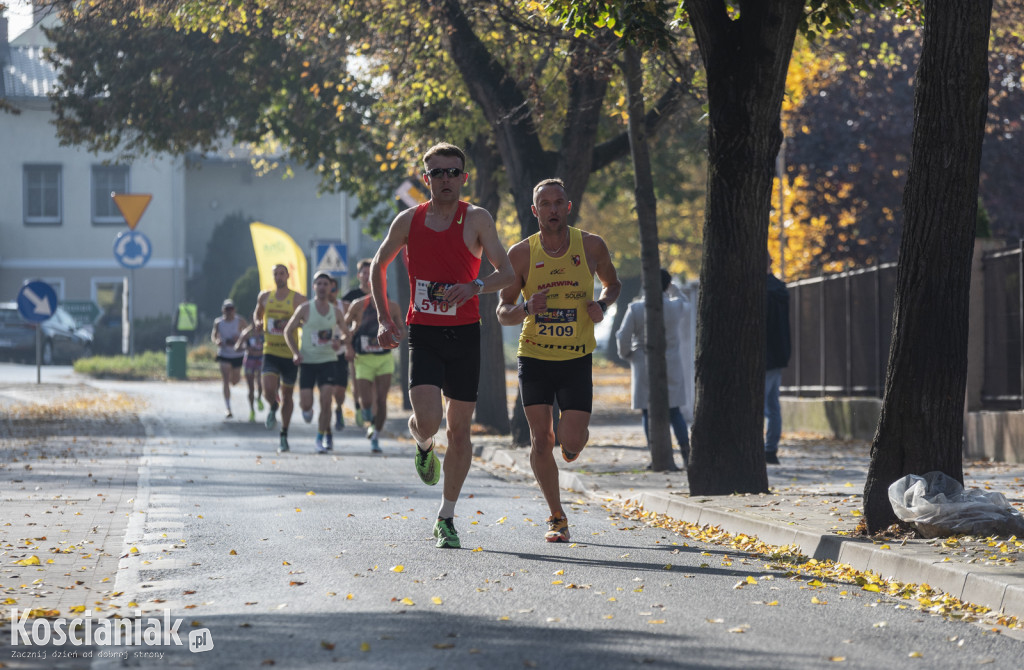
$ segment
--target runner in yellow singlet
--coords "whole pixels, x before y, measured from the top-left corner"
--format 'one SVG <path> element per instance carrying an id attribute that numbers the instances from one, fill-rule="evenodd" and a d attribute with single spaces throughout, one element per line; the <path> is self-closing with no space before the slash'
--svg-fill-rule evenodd
<path id="1" fill-rule="evenodd" d="M 592 353 L 595 347 L 594 324 L 602 321 L 607 307 L 618 297 L 621 287 L 607 247 L 602 238 L 567 225 L 571 206 L 562 180 L 548 178 L 534 188 L 532 210 L 539 222 L 539 232 L 508 249 L 516 280 L 499 292 L 498 319 L 502 325 L 522 325 L 518 354 L 520 392 L 531 433 L 531 466 L 551 513 L 545 538 L 548 542 L 563 542 L 569 539 L 568 523 L 560 502 L 557 464 L 554 457 L 553 403 L 557 396 L 560 413 L 558 439 L 564 461 L 574 461 L 587 444 L 592 406 Z M 594 275 L 603 284 L 600 296 L 594 300 Z M 520 292 L 525 302 L 517 303 Z"/>
<path id="2" fill-rule="evenodd" d="M 276 422 L 276 412 L 280 404 L 281 414 L 281 428 L 278 452 L 289 452 L 287 433 L 293 409 L 293 392 L 297 375 L 297 367 L 294 363 L 284 335 L 285 328 L 295 308 L 307 301 L 305 296 L 288 288 L 289 271 L 283 264 L 274 265 L 273 274 L 276 288 L 259 293 L 253 320 L 262 327 L 265 336 L 262 375 L 264 395 L 271 406 L 265 422 L 268 429 L 273 428 Z M 279 403 L 279 386 L 281 398 Z"/>

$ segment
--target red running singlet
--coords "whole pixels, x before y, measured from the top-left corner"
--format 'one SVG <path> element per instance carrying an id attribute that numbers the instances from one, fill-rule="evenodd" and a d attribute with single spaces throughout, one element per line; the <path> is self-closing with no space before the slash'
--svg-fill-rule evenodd
<path id="1" fill-rule="evenodd" d="M 407 245 L 410 289 L 410 302 L 407 320 L 408 324 L 439 326 L 455 326 L 479 322 L 479 299 L 475 296 L 465 303 L 457 307 L 444 300 L 445 289 L 454 284 L 471 282 L 478 277 L 481 260 L 471 253 L 464 241 L 464 221 L 469 204 L 460 200 L 454 218 L 444 231 L 436 231 L 427 227 L 425 221 L 429 202 L 419 205 L 414 213 L 409 232 Z"/>

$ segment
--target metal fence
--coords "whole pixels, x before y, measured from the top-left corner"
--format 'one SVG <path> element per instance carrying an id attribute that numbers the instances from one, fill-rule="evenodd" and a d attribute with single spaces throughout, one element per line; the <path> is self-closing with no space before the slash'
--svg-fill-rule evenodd
<path id="1" fill-rule="evenodd" d="M 882 397 L 890 339 L 897 267 L 894 262 L 876 266 L 797 281 L 789 283 L 792 354 L 790 365 L 783 371 L 782 392 L 788 395 L 807 396 L 841 395 Z"/>
<path id="2" fill-rule="evenodd" d="M 783 373 L 782 390 L 786 395 L 805 396 L 841 395 L 882 397 L 891 331 L 897 269 L 895 262 L 877 266 L 788 283 L 790 294 L 790 321 L 793 352 L 789 366 Z M 981 402 L 985 409 L 1024 409 L 1024 260 L 1024 239 L 1015 247 L 986 252 L 982 255 L 984 331 L 984 363 Z"/>
<path id="3" fill-rule="evenodd" d="M 981 398 L 984 407 L 994 409 L 1013 409 L 1024 408 L 1024 366 L 1022 362 L 1022 332 L 1024 328 L 1024 275 L 1022 271 L 1024 240 L 1020 240 L 1016 248 L 993 251 L 983 255 L 985 292 L 984 297 L 985 328 L 984 373 Z"/>

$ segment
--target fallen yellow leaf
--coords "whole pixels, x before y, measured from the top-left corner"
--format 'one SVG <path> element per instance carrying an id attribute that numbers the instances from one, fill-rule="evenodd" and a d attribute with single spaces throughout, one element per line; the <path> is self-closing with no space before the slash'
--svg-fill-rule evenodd
<path id="1" fill-rule="evenodd" d="M 40 564 L 40 560 L 38 556 L 32 555 L 34 556 L 14 562 L 15 564 L 21 566 L 38 565 Z"/>
<path id="2" fill-rule="evenodd" d="M 366 642 L 364 642 L 360 644 L 360 651 L 365 652 L 369 652 L 370 650 L 370 644 Z"/>
<path id="3" fill-rule="evenodd" d="M 404 566 L 402 565 L 395 565 L 397 566 L 393 566 L 390 570 L 396 573 L 400 573 L 404 571 Z"/>
<path id="4" fill-rule="evenodd" d="M 406 597 L 401 599 L 401 603 L 407 606 L 414 606 L 415 603 L 410 598 Z"/>
<path id="5" fill-rule="evenodd" d="M 437 596 L 435 596 L 431 598 L 432 602 L 436 605 L 441 605 L 443 601 L 441 600 L 443 599 Z"/>
<path id="6" fill-rule="evenodd" d="M 229 555 L 237 555 L 237 552 L 233 549 L 229 551 Z"/>

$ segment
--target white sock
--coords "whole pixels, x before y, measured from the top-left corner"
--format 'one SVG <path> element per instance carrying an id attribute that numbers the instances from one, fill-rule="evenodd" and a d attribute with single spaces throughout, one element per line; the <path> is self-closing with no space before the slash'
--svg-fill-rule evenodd
<path id="1" fill-rule="evenodd" d="M 428 441 L 422 443 L 416 440 L 417 446 L 420 450 L 425 452 L 430 450 L 433 445 L 433 436 Z"/>
<path id="2" fill-rule="evenodd" d="M 442 504 L 439 510 L 438 515 L 439 518 L 453 518 L 455 506 L 457 501 L 451 501 L 442 497 Z"/>

